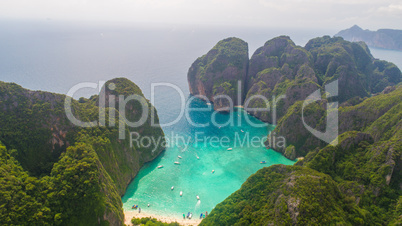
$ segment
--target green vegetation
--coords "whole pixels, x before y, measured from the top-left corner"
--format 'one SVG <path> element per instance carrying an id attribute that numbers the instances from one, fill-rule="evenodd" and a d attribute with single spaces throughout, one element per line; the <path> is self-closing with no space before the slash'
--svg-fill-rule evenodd
<path id="1" fill-rule="evenodd" d="M 294 166 L 273 166 L 259 171 L 248 179 L 238 191 L 216 206 L 209 216 L 200 225 L 303 225 L 307 224 L 322 225 L 372 225 L 397 224 L 401 222 L 402 152 L 402 86 L 398 85 L 402 80 L 402 73 L 394 64 L 373 58 L 366 44 L 348 42 L 339 37 L 333 38 L 326 36 L 310 40 L 304 48 L 296 45 L 286 36 L 281 36 L 268 41 L 254 53 L 249 62 L 247 75 L 245 79 L 246 96 L 245 101 L 259 94 L 267 99 L 253 98 L 245 108 L 265 108 L 269 106 L 270 112 L 250 112 L 264 121 L 272 122 L 273 98 L 282 95 L 287 96 L 276 103 L 277 126 L 273 132 L 278 136 L 285 136 L 287 148 L 275 147 L 288 158 L 306 157 Z M 336 101 L 340 102 L 339 115 L 339 142 L 336 146 L 328 145 L 311 134 L 302 122 L 319 131 L 326 131 L 327 106 L 328 100 L 319 100 L 308 105 L 302 110 L 304 100 L 316 90 L 320 90 L 323 97 L 327 96 L 325 86 L 335 80 L 339 81 L 339 89 Z M 208 75 L 206 64 L 202 64 L 203 83 L 212 78 L 216 83 L 211 87 L 202 85 L 204 92 L 216 95 L 222 90 L 229 93 L 233 84 L 223 79 Z M 198 60 L 213 59 L 220 50 L 216 48 Z M 189 70 L 189 83 L 192 90 L 198 89 L 192 83 L 193 67 Z M 222 61 L 225 65 L 218 67 L 222 70 L 232 63 Z M 234 47 L 222 45 L 229 51 Z"/>
<path id="2" fill-rule="evenodd" d="M 146 217 L 148 218 L 132 218 L 131 222 L 134 226 L 138 225 L 155 226 L 179 226 L 181 225 L 176 222 L 172 223 L 167 223 L 161 222 L 154 218 Z"/>
<path id="3" fill-rule="evenodd" d="M 200 94 L 205 96 L 211 101 L 213 101 L 213 97 L 219 95 L 227 95 L 231 97 L 235 105 L 241 100 L 237 100 L 237 90 L 244 91 L 244 80 L 247 72 L 248 62 L 248 44 L 242 40 L 237 38 L 228 38 L 218 42 L 207 54 L 200 57 L 193 63 L 188 72 L 188 79 L 191 92 L 194 96 Z M 216 102 L 214 106 L 215 109 L 228 106 L 229 102 L 222 100 Z M 238 87 L 238 80 L 243 81 L 241 87 Z"/>
<path id="4" fill-rule="evenodd" d="M 275 225 L 312 224 L 358 224 L 364 217 L 361 213 L 357 211 L 357 206 L 343 195 L 331 177 L 306 167 L 276 165 L 267 168 L 263 168 L 253 175 L 248 178 L 241 188 L 215 207 L 208 217 L 203 220 L 200 225 L 267 225 L 271 224 Z"/>
<path id="5" fill-rule="evenodd" d="M 338 145 L 326 145 L 306 131 L 299 128 L 301 102 L 295 103 L 281 120 L 275 130 L 280 135 L 285 133 L 288 147 L 282 151 L 287 156 L 306 156 L 303 160 L 298 161 L 295 166 L 284 166 L 278 165 L 262 169 L 248 179 L 241 188 L 215 207 L 208 217 L 200 225 L 255 225 L 268 224 L 281 225 L 308 224 L 327 225 L 331 224 L 348 225 L 401 225 L 402 169 L 402 121 L 401 112 L 402 86 L 398 86 L 393 91 L 368 98 L 353 105 L 347 104 L 340 109 L 340 129 L 342 134 L 338 138 Z M 324 124 L 326 101 L 313 103 L 305 109 L 305 119 L 309 125 L 322 130 Z"/>
<path id="6" fill-rule="evenodd" d="M 70 146 L 57 163 L 55 163 L 50 176 L 39 178 L 29 176 L 21 167 L 11 154 L 15 151 L 7 151 L 4 146 L 0 143 L 0 152 L 1 158 L 0 175 L 1 193 L 0 197 L 1 203 L 0 221 L 2 224 L 23 225 L 109 225 L 103 218 L 103 215 L 112 211 L 116 211 L 117 217 L 121 221 L 123 217 L 120 209 L 117 210 L 112 208 L 121 208 L 121 201 L 115 189 L 109 190 L 107 198 L 102 191 L 108 189 L 105 184 L 112 184 L 111 178 L 104 175 L 108 175 L 101 165 L 95 151 L 90 146 L 83 143 L 77 143 L 77 146 Z"/>
<path id="7" fill-rule="evenodd" d="M 381 92 L 388 86 L 392 86 L 397 84 L 402 81 L 402 75 L 400 71 L 394 64 L 384 61 L 374 59 L 371 54 L 367 46 L 363 43 L 354 43 L 346 41 L 339 37 L 333 38 L 326 36 L 310 40 L 304 48 L 296 45 L 286 36 L 281 36 L 266 42 L 264 46 L 258 49 L 253 55 L 250 60 L 248 74 L 246 80 L 247 84 L 246 88 L 246 100 L 256 95 L 261 95 L 270 100 L 281 95 L 286 95 L 286 98 L 279 102 L 280 108 L 277 107 L 277 116 L 278 120 L 285 115 L 289 107 L 298 101 L 303 100 L 310 94 L 319 89 L 324 92 L 325 85 L 333 81 L 337 80 L 339 84 L 339 90 L 338 101 L 342 103 L 356 97 L 368 97 L 372 94 Z M 253 114 L 264 121 L 272 122 L 272 114 L 263 112 Z M 259 99 L 253 99 L 248 106 L 251 108 L 258 108 L 262 106 Z"/>
<path id="8" fill-rule="evenodd" d="M 392 92 L 381 94 L 368 98 L 358 100 L 353 99 L 342 104 L 339 109 L 339 134 L 349 131 L 358 131 L 370 134 L 376 141 L 381 140 L 388 140 L 395 134 L 399 133 L 400 129 L 402 105 L 400 101 L 402 97 L 402 86 L 397 86 Z M 279 121 L 277 126 L 273 132 L 286 138 L 287 144 L 295 146 L 296 152 L 296 157 L 301 157 L 306 156 L 308 152 L 318 147 L 323 148 L 326 144 L 314 136 L 304 127 L 302 119 L 302 107 L 303 101 L 298 101 L 288 109 L 287 113 Z M 304 120 L 306 124 L 320 131 L 325 131 L 326 125 L 326 106 L 327 102 L 324 100 L 307 105 L 304 110 Z M 284 149 L 277 148 L 276 150 L 282 153 L 286 153 Z"/>
<path id="9" fill-rule="evenodd" d="M 89 99 L 82 98 L 78 101 L 73 100 L 71 106 L 72 111 L 79 120 L 86 122 L 100 120 L 99 115 L 104 116 L 107 124 L 88 128 L 77 127 L 69 121 L 64 110 L 65 95 L 26 90 L 16 84 L 0 82 L 0 129 L 1 155 L 0 190 L 1 209 L 0 222 L 9 224 L 22 225 L 26 224 L 41 225 L 121 225 L 123 221 L 123 215 L 121 197 L 129 183 L 144 163 L 155 158 L 165 148 L 161 146 L 142 147 L 135 145 L 130 148 L 129 139 L 129 132 L 137 132 L 144 136 L 152 136 L 156 139 L 165 139 L 161 127 L 151 127 L 151 115 L 154 115 L 155 123 L 159 123 L 155 108 L 145 99 L 144 106 L 148 107 L 148 119 L 142 126 L 134 128 L 129 127 L 119 115 L 120 107 L 118 100 L 119 95 L 126 97 L 133 94 L 143 97 L 141 90 L 133 83 L 127 79 L 119 78 L 107 82 L 100 96 L 94 96 Z M 135 101 L 129 101 L 126 106 L 126 117 L 128 121 L 134 122 L 140 118 L 141 104 Z M 115 95 L 117 99 L 116 106 L 109 106 L 110 95 Z M 119 124 L 127 137 L 123 140 L 119 139 Z M 100 108 L 99 101 L 105 96 L 105 108 Z M 110 83 L 114 83 L 113 91 L 108 89 Z M 113 119 L 116 126 L 112 126 L 109 119 Z"/>

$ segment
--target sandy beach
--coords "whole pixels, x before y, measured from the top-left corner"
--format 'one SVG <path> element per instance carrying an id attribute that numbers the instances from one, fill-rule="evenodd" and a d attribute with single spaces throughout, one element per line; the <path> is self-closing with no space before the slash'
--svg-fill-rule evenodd
<path id="1" fill-rule="evenodd" d="M 181 225 L 187 225 L 185 226 L 194 225 L 192 226 L 198 225 L 201 221 L 202 220 L 194 216 L 192 219 L 188 219 L 178 218 L 171 216 L 160 216 L 153 214 L 147 213 L 143 211 L 142 210 L 140 214 L 137 209 L 137 211 L 124 211 L 125 219 L 125 224 L 131 226 L 131 220 L 133 217 L 140 218 L 150 217 L 155 218 L 162 222 L 168 223 L 173 222 L 177 222 Z"/>

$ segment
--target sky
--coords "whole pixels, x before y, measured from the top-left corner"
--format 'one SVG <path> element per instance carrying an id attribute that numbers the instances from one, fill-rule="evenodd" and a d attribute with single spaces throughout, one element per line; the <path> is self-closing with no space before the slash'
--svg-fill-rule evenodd
<path id="1" fill-rule="evenodd" d="M 175 24 L 190 24 L 236 26 L 265 27 L 308 28 L 323 28 L 344 29 L 356 24 L 365 29 L 375 30 L 381 28 L 402 29 L 402 0 L 396 0 L 34 0 L 0 0 L 0 20 L 37 20 L 105 22 L 132 23 Z"/>

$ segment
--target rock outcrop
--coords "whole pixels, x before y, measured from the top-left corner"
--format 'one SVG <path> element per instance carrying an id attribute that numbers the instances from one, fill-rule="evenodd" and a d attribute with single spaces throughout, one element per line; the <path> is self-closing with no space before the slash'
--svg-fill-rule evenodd
<path id="1" fill-rule="evenodd" d="M 265 42 L 265 46 L 258 48 L 251 58 L 247 79 L 247 94 L 245 108 L 266 108 L 270 111 L 263 111 L 251 110 L 250 113 L 264 121 L 276 124 L 279 119 L 286 113 L 286 109 L 290 107 L 295 101 L 304 99 L 313 92 L 320 88 L 313 67 L 313 59 L 310 53 L 301 47 L 295 45 L 293 41 L 288 36 L 281 36 Z M 264 100 L 256 96 L 261 96 L 267 98 Z M 284 98 L 280 98 L 282 94 Z"/>
<path id="2" fill-rule="evenodd" d="M 82 153 L 89 153 L 91 159 L 90 164 L 94 173 L 98 178 L 98 186 L 102 194 L 99 202 L 104 210 L 99 217 L 99 223 L 105 220 L 114 225 L 122 225 L 123 217 L 121 197 L 124 193 L 127 186 L 136 175 L 144 163 L 153 160 L 164 150 L 164 134 L 159 125 L 159 121 L 156 110 L 144 96 L 139 87 L 124 77 L 107 81 L 101 92 L 100 96 L 95 95 L 88 99 L 82 98 L 78 101 L 59 94 L 27 90 L 16 84 L 0 82 L 0 140 L 7 148 L 16 150 L 16 160 L 31 176 L 40 178 L 55 174 L 55 168 L 69 149 L 78 150 Z M 133 131 L 138 136 L 149 137 L 158 142 L 145 147 L 136 143 L 130 144 L 130 135 Z M 81 127 L 71 121 L 67 115 L 66 109 L 71 111 L 75 118 L 92 126 L 89 127 Z M 143 109 L 147 111 L 146 119 L 143 123 L 133 126 L 142 116 Z M 131 95 L 135 95 L 140 101 L 135 100 L 125 101 Z M 65 103 L 69 98 L 72 104 L 65 108 Z M 119 96 L 124 97 L 124 103 L 119 102 Z M 76 155 L 70 153 L 73 160 Z M 156 126 L 152 126 L 151 121 L 152 119 Z"/>
<path id="3" fill-rule="evenodd" d="M 232 99 L 234 103 L 238 102 L 244 105 L 246 110 L 263 121 L 275 124 L 285 115 L 289 107 L 298 101 L 304 100 L 318 89 L 323 95 L 326 91 L 325 87 L 335 81 L 338 82 L 337 99 L 341 103 L 356 97 L 363 98 L 382 91 L 388 86 L 392 86 L 400 83 L 402 77 L 401 72 L 394 64 L 384 61 L 374 59 L 365 43 L 354 43 L 346 41 L 339 37 L 333 38 L 326 36 L 310 40 L 305 47 L 296 46 L 288 36 L 281 36 L 268 41 L 261 47 L 256 50 L 247 65 L 247 44 L 235 38 L 231 38 L 220 41 L 214 48 L 205 55 L 197 59 L 189 69 L 188 76 L 190 91 L 193 95 L 203 95 L 212 102 L 214 95 L 226 94 Z M 227 100 L 215 101 L 215 109 L 223 109 L 228 110 Z M 243 92 L 239 95 L 234 95 L 239 89 L 235 83 L 240 80 L 245 83 Z"/>
<path id="4" fill-rule="evenodd" d="M 246 97 L 244 101 L 245 110 L 265 121 L 278 124 L 268 138 L 282 136 L 287 146 L 271 147 L 291 159 L 301 157 L 295 166 L 283 166 L 277 165 L 262 169 L 248 179 L 241 188 L 215 207 L 208 217 L 200 225 L 262 225 L 349 224 L 353 225 L 397 223 L 401 221 L 402 152 L 402 86 L 397 84 L 402 81 L 401 71 L 394 64 L 372 58 L 367 46 L 363 42 L 351 43 L 339 37 L 333 38 L 326 36 L 310 40 L 304 48 L 297 46 L 285 35 L 269 41 L 255 52 L 249 62 L 249 69 L 246 78 Z M 323 141 L 312 134 L 311 129 L 323 133 L 328 131 L 334 135 L 332 144 Z M 330 85 L 337 81 L 335 93 L 330 91 Z M 249 107 L 270 109 L 266 112 L 259 112 Z M 334 112 L 338 113 L 339 122 L 331 119 Z M 334 101 L 340 102 L 338 110 L 332 107 Z M 287 97 L 274 101 L 280 94 Z M 330 127 L 331 123 L 339 123 L 336 127 Z M 274 143 L 266 141 L 267 146 Z M 306 98 L 313 102 L 305 102 Z"/>
<path id="5" fill-rule="evenodd" d="M 188 81 L 190 89 L 190 93 L 193 95 L 202 95 L 210 101 L 214 103 L 214 109 L 218 111 L 229 111 L 234 106 L 242 104 L 244 93 L 244 82 L 246 78 L 248 66 L 248 44 L 242 40 L 237 38 L 228 38 L 219 42 L 205 55 L 197 59 L 191 66 L 188 72 Z M 229 99 L 225 97 L 218 97 L 221 95 L 226 95 Z"/>

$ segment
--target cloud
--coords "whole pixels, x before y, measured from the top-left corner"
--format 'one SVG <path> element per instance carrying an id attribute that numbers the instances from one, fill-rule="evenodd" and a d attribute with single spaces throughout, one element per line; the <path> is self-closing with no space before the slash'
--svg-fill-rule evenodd
<path id="1" fill-rule="evenodd" d="M 396 16 L 401 17 L 402 17 L 402 4 L 390 4 L 390 5 L 378 8 L 378 12 L 386 14 L 390 13 Z"/>
<path id="2" fill-rule="evenodd" d="M 214 24 L 237 26 L 247 26 L 251 25 L 269 27 L 306 27 L 317 28 L 330 27 L 336 29 L 344 28 L 357 24 L 370 29 L 385 27 L 402 28 L 400 23 L 395 18 L 402 18 L 402 6 L 398 0 L 303 0 L 283 0 L 279 1 L 273 0 L 123 0 L 117 1 L 106 0 L 0 0 L 0 18 L 23 19 L 40 19 L 51 18 L 55 20 L 88 21 L 107 21 L 149 23 Z"/>

